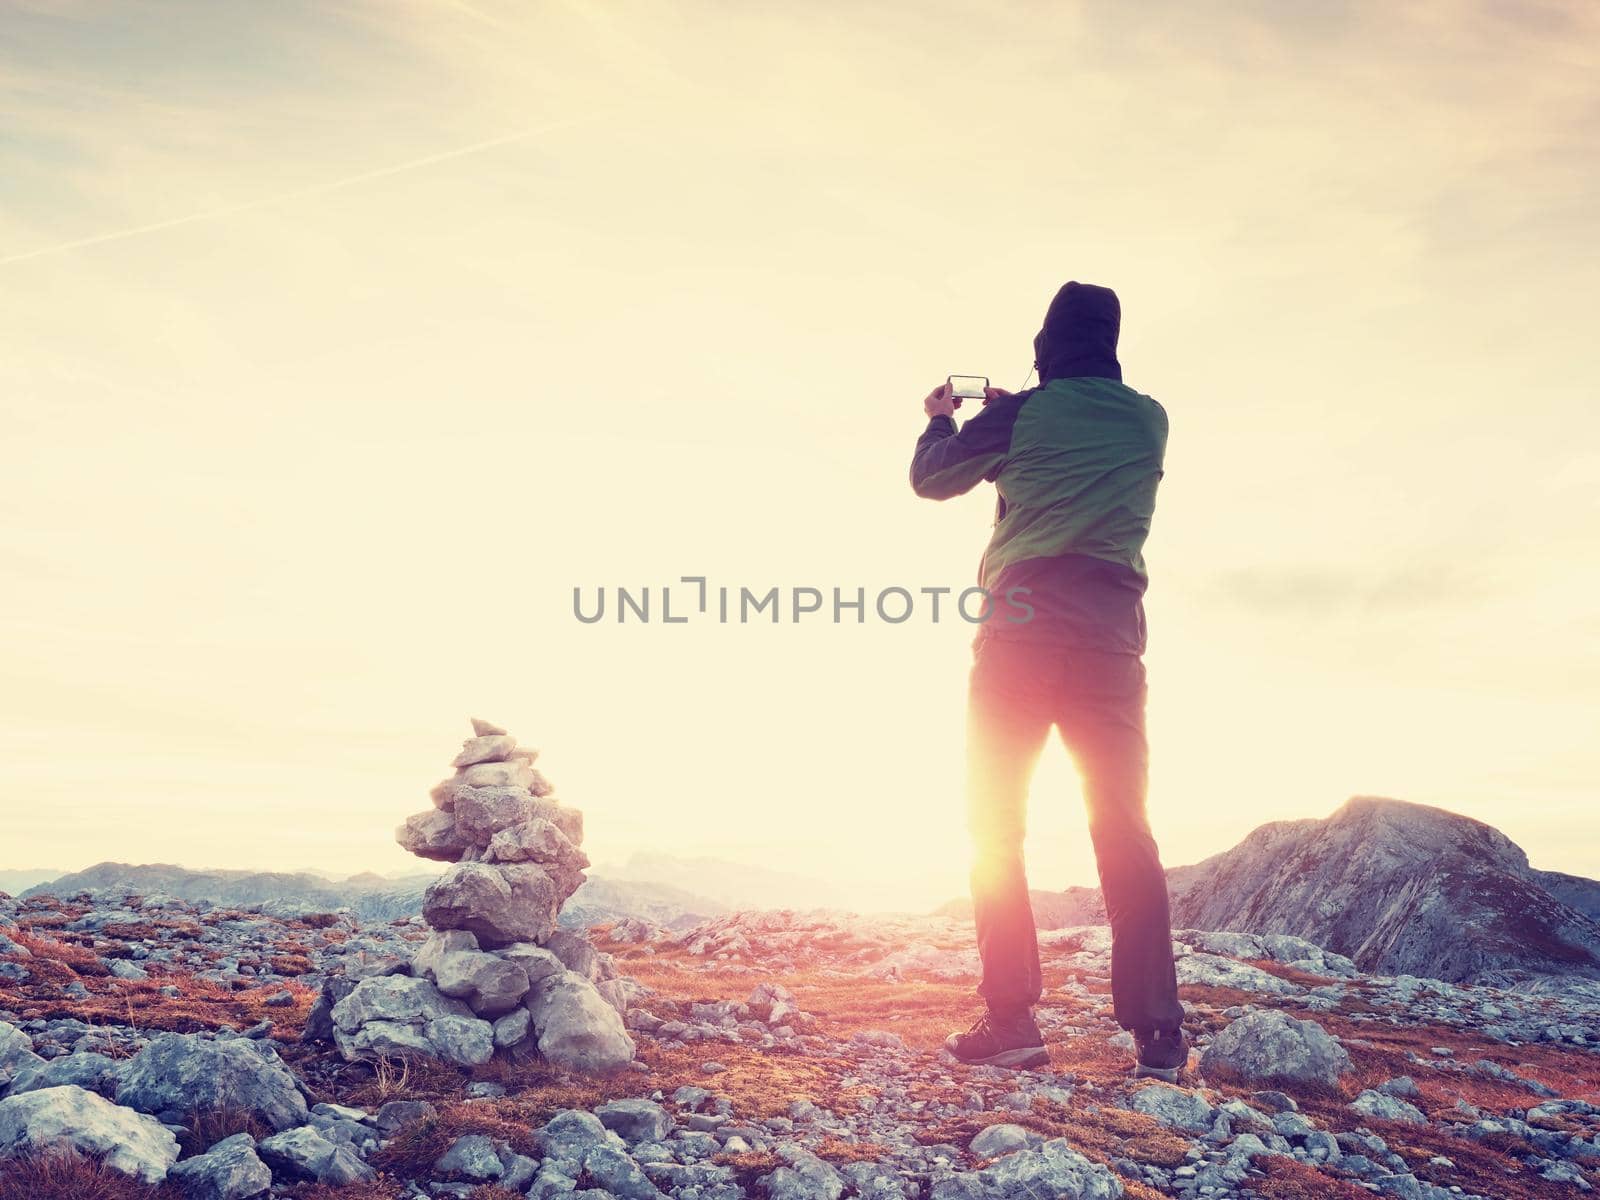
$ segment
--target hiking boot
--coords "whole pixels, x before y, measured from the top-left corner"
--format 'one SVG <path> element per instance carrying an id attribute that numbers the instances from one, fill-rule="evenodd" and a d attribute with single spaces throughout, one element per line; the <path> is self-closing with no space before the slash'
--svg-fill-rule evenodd
<path id="1" fill-rule="evenodd" d="M 1187 1043 L 1180 1027 L 1168 1030 L 1134 1030 L 1133 1035 L 1137 1049 L 1137 1065 L 1134 1072 L 1135 1077 L 1150 1077 L 1176 1083 L 1180 1072 L 1187 1062 L 1188 1054 Z"/>
<path id="2" fill-rule="evenodd" d="M 1043 1067 L 1048 1065 L 1049 1058 L 1037 1026 L 1028 1010 L 1024 1009 L 1017 1013 L 1001 1015 L 986 1011 L 966 1033 L 954 1033 L 945 1041 L 945 1049 L 960 1061 L 973 1065 L 988 1065 L 1011 1068 Z"/>

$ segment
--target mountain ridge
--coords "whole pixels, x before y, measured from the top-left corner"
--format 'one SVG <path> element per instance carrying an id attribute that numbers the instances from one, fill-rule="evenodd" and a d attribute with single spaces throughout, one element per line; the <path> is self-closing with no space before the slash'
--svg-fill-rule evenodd
<path id="1" fill-rule="evenodd" d="M 391 878 L 366 871 L 337 880 L 312 872 L 278 872 L 220 868 L 196 869 L 170 864 L 132 864 L 108 861 L 28 887 L 21 897 L 51 896 L 64 897 L 85 892 L 92 894 L 166 895 L 185 901 L 255 909 L 273 916 L 288 917 L 347 909 L 365 921 L 390 921 L 421 913 L 425 890 L 439 875 L 423 871 Z M 727 907 L 714 900 L 668 884 L 613 879 L 592 874 L 575 894 L 563 919 L 568 926 L 583 926 L 601 921 L 639 917 L 670 928 L 725 914 Z"/>
<path id="2" fill-rule="evenodd" d="M 1532 868 L 1524 851 L 1504 834 L 1485 822 L 1437 807 L 1383 797 L 1357 795 L 1327 817 L 1271 822 L 1254 829 L 1229 850 L 1167 872 L 1174 923 L 1199 928 L 1301 937 L 1351 958 L 1366 972 L 1425 976 L 1450 981 L 1503 981 L 1534 975 L 1567 973 L 1600 978 L 1600 881 Z M 1098 888 L 1077 887 L 1058 892 L 1034 892 L 1035 916 L 1041 928 L 1104 923 L 1105 912 Z M 966 901 L 955 901 L 938 911 L 952 915 L 970 910 Z"/>

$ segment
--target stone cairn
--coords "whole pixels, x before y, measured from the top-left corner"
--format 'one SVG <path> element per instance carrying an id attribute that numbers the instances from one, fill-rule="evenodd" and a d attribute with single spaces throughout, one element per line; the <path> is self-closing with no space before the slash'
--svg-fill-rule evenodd
<path id="1" fill-rule="evenodd" d="M 410 974 L 389 974 L 361 980 L 331 1007 L 332 1036 L 346 1059 L 418 1052 L 463 1065 L 479 1065 L 498 1055 L 520 1062 L 537 1055 L 566 1068 L 603 1073 L 630 1062 L 635 1050 L 622 1022 L 627 993 L 609 964 L 581 935 L 557 928 L 558 911 L 583 881 L 582 812 L 558 803 L 546 778 L 534 767 L 538 751 L 522 748 L 504 729 L 474 718 L 473 735 L 453 761 L 455 773 L 432 789 L 433 808 L 409 818 L 397 831 L 397 842 L 420 857 L 453 864 L 425 892 L 422 918 L 432 930 L 410 963 Z"/>

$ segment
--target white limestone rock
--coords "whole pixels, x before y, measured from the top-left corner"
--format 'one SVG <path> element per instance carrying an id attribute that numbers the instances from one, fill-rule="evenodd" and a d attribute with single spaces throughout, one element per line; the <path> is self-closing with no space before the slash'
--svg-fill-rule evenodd
<path id="1" fill-rule="evenodd" d="M 464 742 L 463 747 L 451 764 L 458 769 L 489 762 L 502 762 L 510 758 L 517 747 L 516 739 L 506 734 L 478 735 Z"/>
<path id="2" fill-rule="evenodd" d="M 603 999 L 589 981 L 569 971 L 542 980 L 531 990 L 527 1002 L 540 1053 L 553 1064 L 586 1073 L 604 1073 L 621 1067 L 632 1060 L 636 1049 L 616 1010 Z"/>
<path id="3" fill-rule="evenodd" d="M 152 1186 L 161 1183 L 178 1157 L 179 1147 L 174 1134 L 153 1117 L 113 1103 L 96 1094 L 74 1085 L 62 1085 L 0 1100 L 0 1160 L 65 1146 L 86 1157 L 100 1159 L 108 1168 Z"/>
<path id="4" fill-rule="evenodd" d="M 472 847 L 472 842 L 458 825 L 453 812 L 444 808 L 435 808 L 409 817 L 396 831 L 396 840 L 403 848 L 419 857 L 436 861 L 455 862 Z"/>
<path id="5" fill-rule="evenodd" d="M 463 929 L 475 934 L 481 946 L 492 948 L 522 941 L 540 942 L 553 932 L 562 898 L 552 877 L 540 866 L 526 863 L 493 865 L 462 861 L 450 868 L 424 892 L 423 919 L 436 930 Z"/>

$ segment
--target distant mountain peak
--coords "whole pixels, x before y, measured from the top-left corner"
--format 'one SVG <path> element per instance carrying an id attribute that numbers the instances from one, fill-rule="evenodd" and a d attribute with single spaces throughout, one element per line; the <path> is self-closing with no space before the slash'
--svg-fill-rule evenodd
<path id="1" fill-rule="evenodd" d="M 1600 881 L 1531 868 L 1523 850 L 1492 825 L 1446 809 L 1387 797 L 1352 796 L 1326 818 L 1271 822 L 1254 829 L 1230 850 L 1167 872 L 1174 922 L 1197 928 L 1298 936 L 1350 957 L 1365 971 L 1495 983 L 1536 975 L 1565 974 L 1600 977 Z M 1035 916 L 1045 928 L 1104 922 L 1104 905 L 1097 888 L 1033 893 Z M 958 903 L 943 911 L 966 911 Z"/>

